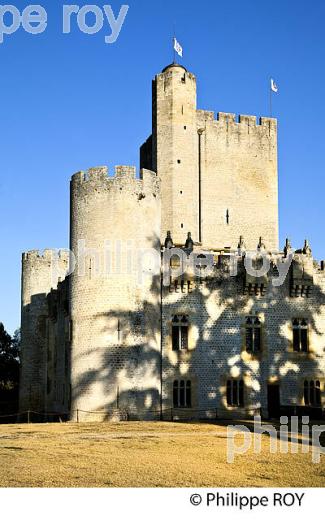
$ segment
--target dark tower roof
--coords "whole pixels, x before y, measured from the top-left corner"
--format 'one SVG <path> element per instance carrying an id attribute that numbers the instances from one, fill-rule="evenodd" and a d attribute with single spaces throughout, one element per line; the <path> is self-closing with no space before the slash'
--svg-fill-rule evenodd
<path id="1" fill-rule="evenodd" d="M 162 73 L 166 72 L 168 69 L 176 67 L 181 68 L 185 70 L 186 73 L 187 71 L 187 69 L 182 65 L 178 64 L 174 62 L 174 63 L 171 64 L 165 67 L 162 71 Z"/>

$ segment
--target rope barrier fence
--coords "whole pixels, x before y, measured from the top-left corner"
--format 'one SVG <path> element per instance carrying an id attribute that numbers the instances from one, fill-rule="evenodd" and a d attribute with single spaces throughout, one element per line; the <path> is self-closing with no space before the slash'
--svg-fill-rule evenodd
<path id="1" fill-rule="evenodd" d="M 43 412 L 34 410 L 27 410 L 15 413 L 0 415 L 0 422 L 5 419 L 16 418 L 16 422 L 53 422 L 56 420 L 60 422 L 65 422 L 70 420 L 75 417 L 74 422 L 82 422 L 86 415 L 96 417 L 101 416 L 103 421 L 110 421 L 115 418 L 124 421 L 149 420 L 162 420 L 173 421 L 184 420 L 188 421 L 193 420 L 218 420 L 217 409 L 209 409 L 165 408 L 161 410 L 146 410 L 140 411 L 137 409 L 130 407 L 128 408 L 117 408 L 97 411 L 77 409 L 66 412 L 55 412 L 47 411 Z M 43 421 L 35 421 L 36 418 L 43 419 Z"/>

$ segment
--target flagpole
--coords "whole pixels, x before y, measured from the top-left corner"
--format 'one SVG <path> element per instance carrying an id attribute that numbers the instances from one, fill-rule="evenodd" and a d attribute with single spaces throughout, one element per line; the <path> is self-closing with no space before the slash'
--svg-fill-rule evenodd
<path id="1" fill-rule="evenodd" d="M 173 30 L 173 34 L 174 32 L 172 41 L 173 49 L 173 62 L 175 65 L 176 61 L 176 57 L 175 42 L 176 34 L 175 23 L 174 21 Z"/>
<path id="2" fill-rule="evenodd" d="M 269 100 L 270 114 L 270 118 L 272 118 L 272 91 L 271 84 L 271 80 L 270 78 L 269 87 Z"/>

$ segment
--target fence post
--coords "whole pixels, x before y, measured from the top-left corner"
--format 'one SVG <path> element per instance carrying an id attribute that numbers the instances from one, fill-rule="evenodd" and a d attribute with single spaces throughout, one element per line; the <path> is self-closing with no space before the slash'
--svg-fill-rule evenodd
<path id="1" fill-rule="evenodd" d="M 29 425 L 30 421 L 30 410 L 28 410 L 27 413 L 27 422 Z"/>
<path id="2" fill-rule="evenodd" d="M 78 409 L 76 410 L 77 414 L 77 423 L 79 423 L 79 410 Z"/>

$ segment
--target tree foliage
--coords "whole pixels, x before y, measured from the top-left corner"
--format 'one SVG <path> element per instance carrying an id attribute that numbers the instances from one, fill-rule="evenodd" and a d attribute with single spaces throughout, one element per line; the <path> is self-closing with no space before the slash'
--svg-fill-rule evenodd
<path id="1" fill-rule="evenodd" d="M 19 360 L 20 338 L 20 332 L 18 329 L 12 337 L 7 333 L 2 323 L 0 323 L 0 391 L 12 390 L 18 388 L 19 380 Z"/>

